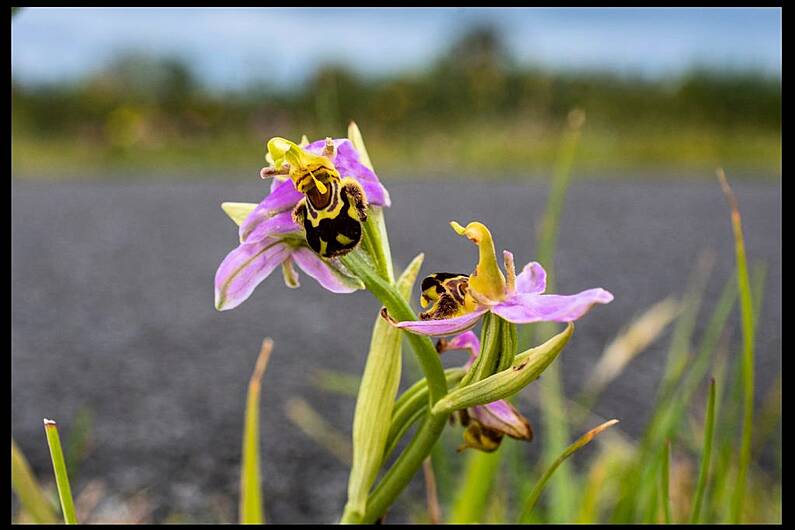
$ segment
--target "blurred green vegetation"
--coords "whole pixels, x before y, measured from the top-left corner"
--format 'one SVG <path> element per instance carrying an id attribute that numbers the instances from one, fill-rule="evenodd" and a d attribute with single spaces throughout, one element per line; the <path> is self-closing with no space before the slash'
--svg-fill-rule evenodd
<path id="1" fill-rule="evenodd" d="M 301 86 L 286 90 L 265 83 L 232 92 L 216 92 L 205 87 L 187 65 L 179 60 L 130 54 L 119 55 L 100 72 L 67 84 L 31 86 L 12 81 L 12 170 L 16 178 L 85 178 L 153 174 L 197 178 L 251 178 L 264 163 L 265 143 L 270 136 L 308 137 L 344 136 L 346 122 L 354 118 L 365 133 L 370 150 L 383 173 L 401 177 L 437 175 L 498 177 L 548 173 L 554 162 L 558 138 L 568 113 L 578 107 L 588 113 L 577 162 L 581 171 L 607 174 L 638 170 L 683 173 L 711 172 L 717 164 L 737 173 L 780 176 L 781 139 L 781 80 L 754 72 L 695 69 L 675 79 L 661 81 L 594 71 L 565 73 L 517 65 L 493 29 L 479 28 L 465 34 L 425 69 L 383 78 L 363 78 L 347 65 L 325 65 Z"/>

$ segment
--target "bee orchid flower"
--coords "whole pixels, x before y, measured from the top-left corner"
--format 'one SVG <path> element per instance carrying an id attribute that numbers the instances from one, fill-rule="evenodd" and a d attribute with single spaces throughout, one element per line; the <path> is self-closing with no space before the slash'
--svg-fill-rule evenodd
<path id="1" fill-rule="evenodd" d="M 491 312 L 507 321 L 516 324 L 525 324 L 543 321 L 562 322 L 571 322 L 580 318 L 595 304 L 606 304 L 613 300 L 613 294 L 601 288 L 589 289 L 573 295 L 542 294 L 546 288 L 546 272 L 538 262 L 528 263 L 517 277 L 514 267 L 513 254 L 505 250 L 503 255 L 507 278 L 500 269 L 496 258 L 492 236 L 486 226 L 479 222 L 471 222 L 465 227 L 453 221 L 450 226 L 459 234 L 466 237 L 479 247 L 479 262 L 471 275 L 443 273 L 432 274 L 422 281 L 421 306 L 426 307 L 431 304 L 429 309 L 420 314 L 420 320 L 399 322 L 389 320 L 397 327 L 416 334 L 431 336 L 446 336 L 461 333 L 475 326 L 484 313 Z"/>
<path id="2" fill-rule="evenodd" d="M 531 441 L 533 437 L 533 433 L 530 423 L 518 410 L 505 400 L 501 399 L 484 405 L 479 405 L 458 411 L 458 419 L 465 428 L 464 435 L 464 444 L 458 449 L 473 448 L 486 452 L 491 452 L 499 448 L 502 438 L 506 435 L 515 439 Z M 473 332 L 468 331 L 449 340 L 440 339 L 437 344 L 437 350 L 440 354 L 445 351 L 464 349 L 470 352 L 469 358 L 464 368 L 469 370 L 480 352 L 480 341 Z"/>
<path id="3" fill-rule="evenodd" d="M 363 288 L 361 281 L 349 274 L 333 255 L 318 255 L 319 248 L 311 244 L 306 228 L 297 222 L 295 212 L 301 204 L 307 212 L 306 199 L 312 197 L 322 201 L 324 196 L 329 204 L 341 195 L 330 197 L 332 189 L 343 194 L 340 182 L 362 191 L 360 206 L 390 206 L 389 195 L 374 172 L 360 161 L 360 156 L 349 139 L 328 139 L 300 145 L 275 137 L 268 144 L 270 166 L 262 169 L 260 173 L 263 178 L 274 177 L 270 193 L 258 205 L 245 203 L 225 203 L 221 206 L 239 226 L 240 244 L 225 257 L 215 275 L 215 305 L 218 310 L 232 309 L 247 299 L 258 285 L 278 267 L 282 267 L 286 284 L 291 287 L 299 286 L 295 264 L 325 288 L 336 293 L 348 293 Z M 352 247 L 358 242 L 334 232 L 336 243 L 324 242 L 325 248 L 344 241 Z M 349 218 L 345 228 L 351 228 L 353 222 Z"/>

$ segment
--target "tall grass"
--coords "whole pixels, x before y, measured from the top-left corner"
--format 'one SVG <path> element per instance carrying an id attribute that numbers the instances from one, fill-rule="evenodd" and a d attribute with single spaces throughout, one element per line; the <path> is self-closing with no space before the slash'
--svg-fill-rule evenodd
<path id="1" fill-rule="evenodd" d="M 272 339 L 266 338 L 263 342 L 248 387 L 246 404 L 242 454 L 240 486 L 239 521 L 243 524 L 263 524 L 265 520 L 261 487 L 260 446 L 259 438 L 260 430 L 259 414 L 260 404 L 261 382 L 269 360 L 273 345 Z"/>
<path id="2" fill-rule="evenodd" d="M 66 524 L 77 524 L 76 513 L 66 466 L 56 422 L 48 419 L 43 419 L 47 441 L 49 446 L 53 469 L 62 510 L 63 517 Z"/>

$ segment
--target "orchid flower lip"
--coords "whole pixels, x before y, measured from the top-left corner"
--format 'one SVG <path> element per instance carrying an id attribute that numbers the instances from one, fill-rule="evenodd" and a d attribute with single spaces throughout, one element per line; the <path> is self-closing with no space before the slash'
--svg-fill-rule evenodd
<path id="1" fill-rule="evenodd" d="M 546 289 L 546 272 L 538 262 L 530 262 L 516 276 L 512 252 L 503 251 L 503 259 L 507 274 L 507 280 L 497 265 L 491 234 L 481 222 L 471 222 L 465 227 L 454 221 L 450 224 L 456 232 L 469 238 L 479 247 L 480 259 L 475 271 L 468 279 L 469 293 L 476 303 L 475 309 L 468 308 L 464 314 L 457 313 L 454 317 L 431 320 L 391 322 L 397 327 L 413 333 L 429 336 L 448 336 L 463 332 L 475 326 L 483 314 L 491 312 L 511 323 L 522 324 L 546 321 L 555 322 L 573 322 L 585 315 L 594 305 L 610 303 L 613 299 L 612 293 L 601 288 L 588 289 L 573 295 L 563 295 L 543 294 Z"/>

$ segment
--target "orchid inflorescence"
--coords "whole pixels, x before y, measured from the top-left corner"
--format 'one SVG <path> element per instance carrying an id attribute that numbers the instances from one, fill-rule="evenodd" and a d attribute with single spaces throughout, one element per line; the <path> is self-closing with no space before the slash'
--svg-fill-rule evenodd
<path id="1" fill-rule="evenodd" d="M 539 262 L 528 263 L 517 276 L 512 252 L 503 251 L 504 274 L 497 261 L 492 235 L 486 226 L 476 220 L 464 226 L 451 221 L 452 229 L 478 246 L 479 262 L 471 274 L 434 273 L 422 280 L 420 303 L 425 310 L 418 316 L 407 303 L 423 258 L 420 254 L 398 279 L 394 278 L 382 209 L 391 205 L 390 197 L 373 168 L 357 126 L 351 123 L 347 138 L 294 142 L 276 136 L 267 143 L 267 165 L 259 175 L 272 180 L 269 194 L 259 203 L 222 203 L 223 210 L 239 225 L 239 244 L 222 262 L 215 275 L 215 306 L 224 311 L 240 305 L 280 265 L 288 287 L 300 285 L 294 264 L 332 293 L 347 293 L 366 288 L 384 304 L 373 330 L 370 351 L 358 394 L 353 433 L 353 462 L 342 522 L 373 522 L 381 517 L 427 457 L 452 414 L 465 426 L 463 448 L 492 452 L 498 448 L 504 436 L 530 441 L 534 437 L 529 421 L 508 401 L 555 360 L 573 333 L 572 322 L 583 316 L 593 305 L 609 303 L 614 296 L 600 287 L 569 296 L 546 294 L 546 274 Z M 567 329 L 538 346 L 519 353 L 516 325 L 538 322 L 567 322 Z M 402 331 L 406 335 L 426 376 L 398 397 Z M 411 441 L 373 488 L 374 482 L 397 441 L 414 422 L 419 424 Z M 442 351 L 467 349 L 471 356 L 462 368 L 444 370 L 438 356 Z M 470 329 L 483 321 L 480 340 Z M 433 336 L 441 338 L 435 348 L 428 338 Z"/>

